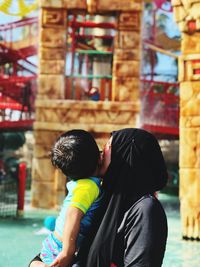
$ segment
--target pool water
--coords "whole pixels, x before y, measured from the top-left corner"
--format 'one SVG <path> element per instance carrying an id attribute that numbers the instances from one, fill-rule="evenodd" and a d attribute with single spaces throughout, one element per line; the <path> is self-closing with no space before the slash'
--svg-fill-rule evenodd
<path id="1" fill-rule="evenodd" d="M 0 218 L 0 254 L 1 252 L 0 261 L 0 267 L 27 267 L 31 259 L 40 251 L 41 243 L 46 235 L 44 228 L 44 219 L 50 215 L 56 215 L 56 212 L 52 210 L 31 209 L 29 204 L 26 204 L 24 216 L 25 217 L 17 219 L 7 218 Z M 178 197 L 164 194 L 159 194 L 159 197 L 167 213 L 169 231 L 167 244 L 163 267 L 200 267 L 200 242 L 194 241 L 184 241 L 181 237 L 180 227 L 179 202 Z"/>

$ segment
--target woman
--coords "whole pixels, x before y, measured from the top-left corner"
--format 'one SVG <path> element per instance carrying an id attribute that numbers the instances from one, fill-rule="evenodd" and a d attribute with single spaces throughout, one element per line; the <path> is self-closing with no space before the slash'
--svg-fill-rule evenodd
<path id="1" fill-rule="evenodd" d="M 103 185 L 105 192 L 105 202 L 101 209 L 101 212 L 90 234 L 91 239 L 86 239 L 91 245 L 88 253 L 87 248 L 88 242 L 85 243 L 79 253 L 79 257 L 82 261 L 82 266 L 93 267 L 110 267 L 112 262 L 119 267 L 161 267 L 165 250 L 167 235 L 167 222 L 165 213 L 159 201 L 154 195 L 155 192 L 162 189 L 166 185 L 167 179 L 167 171 L 161 150 L 157 141 L 153 135 L 141 129 L 124 129 L 112 133 L 112 136 L 105 146 L 103 153 L 103 159 L 101 169 L 101 174 L 104 179 Z M 83 258 L 88 255 L 86 259 Z M 93 238 L 95 232 L 95 237 Z"/>

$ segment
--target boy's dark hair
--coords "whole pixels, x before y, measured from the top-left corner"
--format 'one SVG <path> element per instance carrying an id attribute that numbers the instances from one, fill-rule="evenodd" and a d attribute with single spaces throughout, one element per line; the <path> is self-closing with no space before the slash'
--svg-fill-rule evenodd
<path id="1" fill-rule="evenodd" d="M 79 130 L 75 129 L 76 130 L 71 130 L 61 135 L 56 141 L 52 149 L 51 154 L 51 158 L 52 164 L 60 169 L 65 175 L 74 180 L 81 178 L 85 178 L 91 176 L 97 168 L 98 161 L 100 156 L 98 147 L 92 135 L 88 132 L 83 130 Z"/>

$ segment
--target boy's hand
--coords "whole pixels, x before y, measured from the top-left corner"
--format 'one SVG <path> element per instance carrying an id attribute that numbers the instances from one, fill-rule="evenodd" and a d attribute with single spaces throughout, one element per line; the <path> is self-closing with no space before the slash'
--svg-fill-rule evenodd
<path id="1" fill-rule="evenodd" d="M 52 263 L 50 266 L 51 267 L 70 267 L 70 264 L 69 257 L 67 257 L 67 255 L 62 252 L 64 251 L 61 251 L 57 257 Z"/>

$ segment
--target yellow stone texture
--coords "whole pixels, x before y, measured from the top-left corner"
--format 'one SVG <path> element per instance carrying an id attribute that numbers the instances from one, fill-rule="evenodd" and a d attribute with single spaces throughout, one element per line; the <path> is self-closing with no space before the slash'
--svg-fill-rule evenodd
<path id="1" fill-rule="evenodd" d="M 39 69 L 39 74 L 63 74 L 64 76 L 65 72 L 65 60 L 40 60 Z"/>
<path id="2" fill-rule="evenodd" d="M 115 60 L 113 64 L 113 76 L 120 77 L 139 77 L 140 69 L 140 62 L 138 61 L 119 61 Z"/>
<path id="3" fill-rule="evenodd" d="M 124 61 L 128 60 L 139 61 L 139 60 L 141 56 L 141 50 L 139 49 L 123 49 L 115 48 L 114 53 L 114 62 L 116 59 L 116 61 L 120 60 Z"/>
<path id="4" fill-rule="evenodd" d="M 200 133 L 199 128 L 186 128 L 188 129 L 181 128 L 180 137 L 180 143 L 179 166 L 182 168 L 200 168 Z"/>
<path id="5" fill-rule="evenodd" d="M 198 73 L 200 69 L 200 54 L 187 54 L 185 55 L 179 56 L 179 63 L 178 61 L 179 67 L 179 80 L 180 82 L 187 81 L 200 81 L 200 73 Z"/>
<path id="6" fill-rule="evenodd" d="M 180 208 L 181 213 L 182 231 L 182 235 L 187 237 L 197 239 L 195 238 L 200 238 L 200 193 L 199 195 L 200 189 L 200 169 L 181 169 L 180 172 L 180 190 L 181 210 Z"/>
<path id="7" fill-rule="evenodd" d="M 181 0 L 171 0 L 172 7 L 173 6 L 180 6 L 181 4 Z"/>
<path id="8" fill-rule="evenodd" d="M 56 204 L 56 200 L 57 198 L 56 193 L 53 182 L 47 182 L 32 180 L 31 191 L 31 205 L 34 207 L 38 207 L 47 209 L 50 208 L 54 208 Z M 45 168 L 47 167 L 49 166 L 45 166 Z"/>
<path id="9" fill-rule="evenodd" d="M 124 29 L 125 31 L 126 29 L 129 30 L 139 31 L 141 26 L 141 12 L 121 12 L 118 19 L 118 29 L 120 30 Z"/>
<path id="10" fill-rule="evenodd" d="M 174 14 L 174 17 L 177 23 L 178 22 L 183 21 L 186 17 L 188 13 L 187 12 L 183 6 L 175 6 L 173 10 Z"/>
<path id="11" fill-rule="evenodd" d="M 34 131 L 34 137 L 35 141 L 34 150 L 34 156 L 37 158 L 50 158 L 50 154 L 51 148 L 53 144 L 57 138 L 61 133 L 60 131 L 56 132 L 57 131 Z"/>
<path id="12" fill-rule="evenodd" d="M 52 28 L 66 28 L 67 18 L 67 13 L 65 9 L 57 8 L 42 8 L 40 14 L 40 22 L 42 27 L 45 28 L 49 27 Z"/>
<path id="13" fill-rule="evenodd" d="M 139 101 L 139 92 L 140 84 L 139 79 L 135 78 L 123 78 L 113 77 L 112 83 L 113 99 L 115 101 L 132 101 L 136 102 Z"/>
<path id="14" fill-rule="evenodd" d="M 191 7 L 189 11 L 190 16 L 194 19 L 196 20 L 197 19 L 200 17 L 200 2 L 199 1 L 195 3 L 191 6 Z"/>
<path id="15" fill-rule="evenodd" d="M 43 60 L 61 60 L 65 59 L 66 55 L 66 49 L 60 48 L 46 48 L 40 47 L 39 54 L 39 58 Z"/>
<path id="16" fill-rule="evenodd" d="M 40 7 L 59 8 L 63 8 L 64 6 L 64 1 L 62 0 L 39 0 L 38 3 L 39 1 L 39 5 Z"/>
<path id="17" fill-rule="evenodd" d="M 33 164 L 34 168 L 33 169 L 32 176 L 33 180 L 47 182 L 54 182 L 55 170 L 55 169 L 52 164 L 49 156 L 48 158 L 36 158 L 36 156 L 33 160 Z M 49 150 L 50 152 L 50 148 L 49 146 Z"/>
<path id="18" fill-rule="evenodd" d="M 87 11 L 92 14 L 96 13 L 97 11 L 97 0 L 86 0 L 87 4 Z"/>
<path id="19" fill-rule="evenodd" d="M 115 48 L 128 49 L 138 49 L 139 51 L 140 40 L 140 36 L 139 32 L 133 31 L 118 31 L 116 36 L 114 44 Z"/>
<path id="20" fill-rule="evenodd" d="M 64 7 L 68 9 L 79 9 L 83 10 L 81 9 L 85 10 L 87 9 L 87 5 L 86 0 L 63 0 L 64 4 Z"/>
<path id="21" fill-rule="evenodd" d="M 98 0 L 97 7 L 98 11 L 137 11 L 142 10 L 142 8 L 143 2 L 140 0 L 104 0 Z"/>
<path id="22" fill-rule="evenodd" d="M 200 129 L 200 116 L 190 116 L 184 117 L 186 116 L 181 116 L 180 119 L 180 127 L 183 128 L 190 128 L 199 127 Z"/>
<path id="23" fill-rule="evenodd" d="M 65 48 L 66 46 L 66 29 L 47 28 L 46 28 L 42 28 L 40 32 L 40 43 L 42 47 L 57 48 Z"/>
<path id="24" fill-rule="evenodd" d="M 60 171 L 62 170 L 56 169 L 55 170 L 55 176 L 54 174 L 55 182 L 55 187 L 56 191 L 66 191 L 66 184 L 67 180 L 65 175 Z"/>
<path id="25" fill-rule="evenodd" d="M 181 49 L 183 54 L 193 54 L 195 53 L 200 54 L 200 41 L 199 43 L 200 37 L 200 32 L 195 32 L 195 33 L 191 35 L 192 34 L 183 33 L 182 36 Z"/>
<path id="26" fill-rule="evenodd" d="M 182 82 L 180 85 L 180 115 L 183 116 L 200 116 L 200 82 Z"/>
<path id="27" fill-rule="evenodd" d="M 65 86 L 65 79 L 63 75 L 47 75 L 43 74 L 38 76 L 38 98 L 61 99 L 64 98 Z M 37 113 L 37 110 L 36 111 Z"/>

